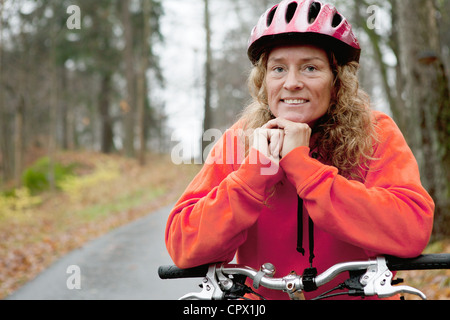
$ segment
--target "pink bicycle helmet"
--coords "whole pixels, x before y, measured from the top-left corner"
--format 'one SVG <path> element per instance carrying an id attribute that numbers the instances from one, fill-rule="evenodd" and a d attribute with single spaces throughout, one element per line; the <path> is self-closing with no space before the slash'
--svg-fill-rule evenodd
<path id="1" fill-rule="evenodd" d="M 263 52 L 276 46 L 297 43 L 302 43 L 315 44 L 333 52 L 339 64 L 343 65 L 351 61 L 359 62 L 361 50 L 359 43 L 352 30 L 351 24 L 340 14 L 339 14 L 334 6 L 314 0 L 285 0 L 268 10 L 261 16 L 258 23 L 253 30 L 248 45 L 248 55 L 253 64 L 257 62 Z"/>

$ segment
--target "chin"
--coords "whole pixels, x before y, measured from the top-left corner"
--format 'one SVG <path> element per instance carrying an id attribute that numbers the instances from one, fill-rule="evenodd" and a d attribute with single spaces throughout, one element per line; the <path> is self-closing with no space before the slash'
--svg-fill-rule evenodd
<path id="1" fill-rule="evenodd" d="M 301 115 L 292 115 L 287 114 L 289 115 L 281 115 L 280 117 L 285 119 L 289 121 L 291 121 L 297 123 L 309 123 L 310 121 L 311 120 Z"/>

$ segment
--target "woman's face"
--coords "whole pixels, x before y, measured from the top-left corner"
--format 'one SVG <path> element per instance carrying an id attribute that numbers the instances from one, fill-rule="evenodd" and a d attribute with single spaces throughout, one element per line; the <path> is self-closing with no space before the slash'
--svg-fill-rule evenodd
<path id="1" fill-rule="evenodd" d="M 269 107 L 273 115 L 278 118 L 283 118 L 290 121 L 307 124 L 312 128 L 316 121 L 326 113 L 330 105 L 332 95 L 334 78 L 326 52 L 319 48 L 308 45 L 296 45 L 294 46 L 278 47 L 271 51 L 268 58 L 266 79 L 266 84 Z"/>

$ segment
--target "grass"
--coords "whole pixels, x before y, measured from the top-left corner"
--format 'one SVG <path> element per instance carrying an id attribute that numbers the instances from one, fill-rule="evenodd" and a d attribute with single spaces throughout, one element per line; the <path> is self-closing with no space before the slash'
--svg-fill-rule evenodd
<path id="1" fill-rule="evenodd" d="M 37 195 L 29 195 L 25 192 L 20 193 L 20 207 L 11 205 L 8 214 L 0 214 L 0 299 L 3 299 L 33 278 L 61 256 L 81 246 L 87 242 L 119 226 L 123 225 L 177 200 L 189 182 L 199 170 L 199 166 L 191 165 L 174 166 L 168 156 L 150 155 L 145 166 L 139 166 L 136 160 L 113 155 L 106 155 L 92 152 L 74 153 L 66 152 L 58 155 L 56 160 L 63 165 L 75 165 L 75 174 L 60 184 L 58 191 L 41 193 Z"/>
<path id="2" fill-rule="evenodd" d="M 140 206 L 143 202 L 147 202 L 156 201 L 158 197 L 162 197 L 168 191 L 163 188 L 156 188 L 156 189 L 148 191 L 148 194 L 144 194 L 144 191 L 142 190 L 138 192 L 130 194 L 126 194 L 116 199 L 113 199 L 107 203 L 103 203 L 96 205 L 91 206 L 84 209 L 75 213 L 76 214 L 90 221 L 98 219 L 102 217 L 106 217 L 112 212 L 121 212 L 136 207 Z"/>

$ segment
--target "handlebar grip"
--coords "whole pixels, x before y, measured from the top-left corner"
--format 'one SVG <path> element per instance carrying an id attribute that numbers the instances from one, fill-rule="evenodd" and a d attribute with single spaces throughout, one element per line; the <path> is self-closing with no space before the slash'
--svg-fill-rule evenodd
<path id="1" fill-rule="evenodd" d="M 164 266 L 160 266 L 158 269 L 158 274 L 161 279 L 166 279 L 189 278 L 201 278 L 205 277 L 208 271 L 209 265 L 205 265 L 197 267 L 186 269 L 181 269 L 173 265 L 168 265 Z"/>
<path id="2" fill-rule="evenodd" d="M 391 271 L 412 270 L 422 270 L 445 269 L 450 269 L 450 254 L 428 254 L 426 255 L 422 255 L 418 257 L 414 258 L 399 258 L 391 256 L 385 256 L 386 260 L 387 266 Z"/>

